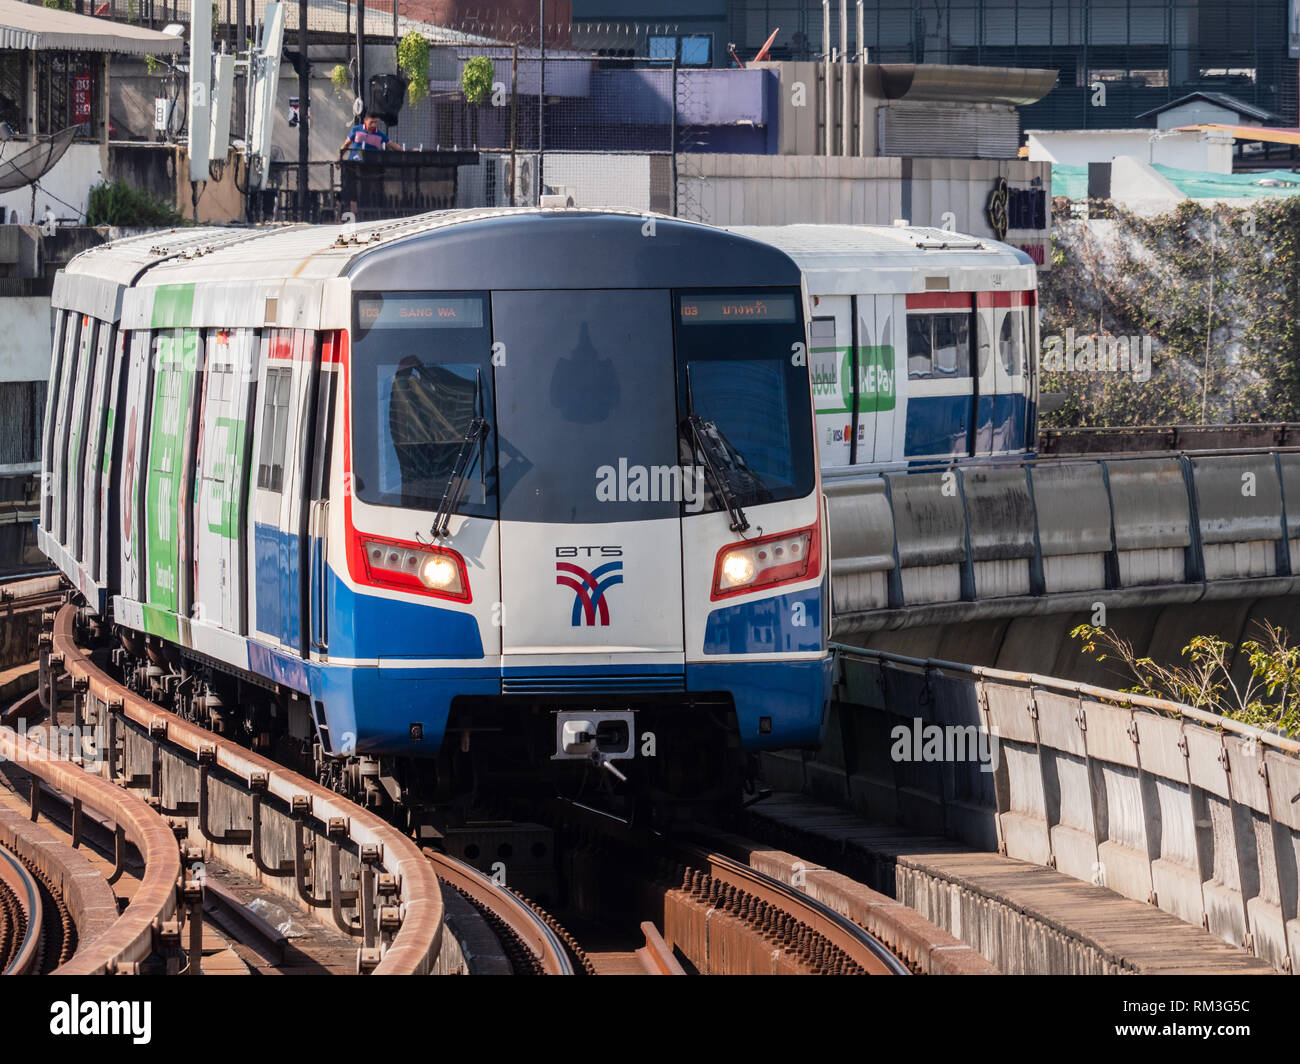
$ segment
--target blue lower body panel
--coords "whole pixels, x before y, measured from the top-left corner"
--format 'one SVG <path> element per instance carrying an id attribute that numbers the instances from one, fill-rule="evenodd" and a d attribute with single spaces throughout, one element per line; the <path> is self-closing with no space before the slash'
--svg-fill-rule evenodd
<path id="1" fill-rule="evenodd" d="M 821 742 L 832 685 L 832 658 L 828 655 L 818 660 L 787 662 L 780 661 L 711 663 L 687 666 L 687 684 L 692 692 L 723 692 L 732 694 L 743 748 L 750 751 L 779 749 L 794 746 L 816 746 Z M 770 720 L 770 733 L 761 731 L 762 717 Z"/>
<path id="2" fill-rule="evenodd" d="M 464 695 L 494 696 L 500 694 L 500 670 L 486 669 L 317 666 L 313 677 L 312 698 L 322 704 L 332 753 L 395 754 L 417 757 L 435 757 L 441 748 L 453 698 Z"/>
<path id="3" fill-rule="evenodd" d="M 310 695 L 327 730 L 331 752 L 434 757 L 442 745 L 453 700 L 459 696 L 499 697 L 503 694 L 525 694 L 494 668 L 355 667 L 310 665 Z M 685 694 L 729 694 L 733 698 L 742 745 L 747 751 L 819 744 L 831 687 L 831 657 L 816 660 L 712 663 L 685 666 Z M 662 684 L 667 677 L 657 670 L 644 676 L 641 684 L 630 682 L 625 671 L 614 684 L 599 683 L 601 670 L 593 670 L 586 684 L 576 675 L 567 676 L 566 692 L 585 690 L 611 696 L 621 705 L 641 694 L 671 690 Z M 762 731 L 762 718 L 769 720 L 770 730 Z"/>

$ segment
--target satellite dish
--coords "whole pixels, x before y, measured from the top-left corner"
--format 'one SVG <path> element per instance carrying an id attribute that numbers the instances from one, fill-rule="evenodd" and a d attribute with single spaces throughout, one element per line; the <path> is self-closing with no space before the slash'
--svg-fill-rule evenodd
<path id="1" fill-rule="evenodd" d="M 36 139 L 35 143 L 24 147 L 10 158 L 4 158 L 0 154 L 0 192 L 9 191 L 27 186 L 37 181 L 53 168 L 61 159 L 74 139 L 78 126 L 71 126 L 50 136 Z"/>

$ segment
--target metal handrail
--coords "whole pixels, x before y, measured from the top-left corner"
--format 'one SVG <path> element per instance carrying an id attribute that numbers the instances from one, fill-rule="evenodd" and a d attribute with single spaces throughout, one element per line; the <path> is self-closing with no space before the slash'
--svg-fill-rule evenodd
<path id="1" fill-rule="evenodd" d="M 1036 688 L 1094 700 L 1141 708 L 1173 716 L 1181 716 L 1237 735 L 1296 757 L 1300 757 L 1300 742 L 1253 725 L 1174 701 L 1114 690 L 1040 674 L 1008 671 L 988 666 L 972 665 L 931 658 L 919 658 L 888 652 L 833 643 L 830 647 L 837 657 L 873 661 L 883 665 L 895 665 L 919 670 L 927 674 L 935 672 L 970 677 L 1020 687 Z"/>

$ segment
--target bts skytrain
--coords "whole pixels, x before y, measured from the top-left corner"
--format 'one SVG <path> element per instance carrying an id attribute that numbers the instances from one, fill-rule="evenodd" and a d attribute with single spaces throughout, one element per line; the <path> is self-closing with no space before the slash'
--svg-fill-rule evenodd
<path id="1" fill-rule="evenodd" d="M 125 240 L 81 254 L 57 279 L 39 543 L 117 635 L 116 660 L 134 686 L 206 724 L 293 752 L 346 792 L 420 803 L 473 789 L 487 780 L 597 775 L 652 800 L 731 794 L 756 750 L 818 744 L 830 691 L 828 566 L 821 470 L 1011 452 L 1033 440 L 1034 272 L 1009 249 L 928 230 L 805 226 L 731 231 L 628 211 L 512 209 L 444 212 L 375 226 L 181 230 Z"/>

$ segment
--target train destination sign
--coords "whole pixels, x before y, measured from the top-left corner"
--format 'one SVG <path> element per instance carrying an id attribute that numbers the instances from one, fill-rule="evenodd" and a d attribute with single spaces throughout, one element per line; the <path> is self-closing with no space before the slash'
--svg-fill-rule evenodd
<path id="1" fill-rule="evenodd" d="M 483 324 L 483 301 L 479 298 L 451 298 L 421 295 L 392 295 L 360 298 L 357 303 L 358 322 L 362 329 L 376 328 L 480 328 Z"/>
<path id="2" fill-rule="evenodd" d="M 683 324 L 704 324 L 762 322 L 791 323 L 797 321 L 794 295 L 789 294 L 779 294 L 760 297 L 748 295 L 729 295 L 692 297 L 683 297 L 680 306 L 680 317 Z"/>

